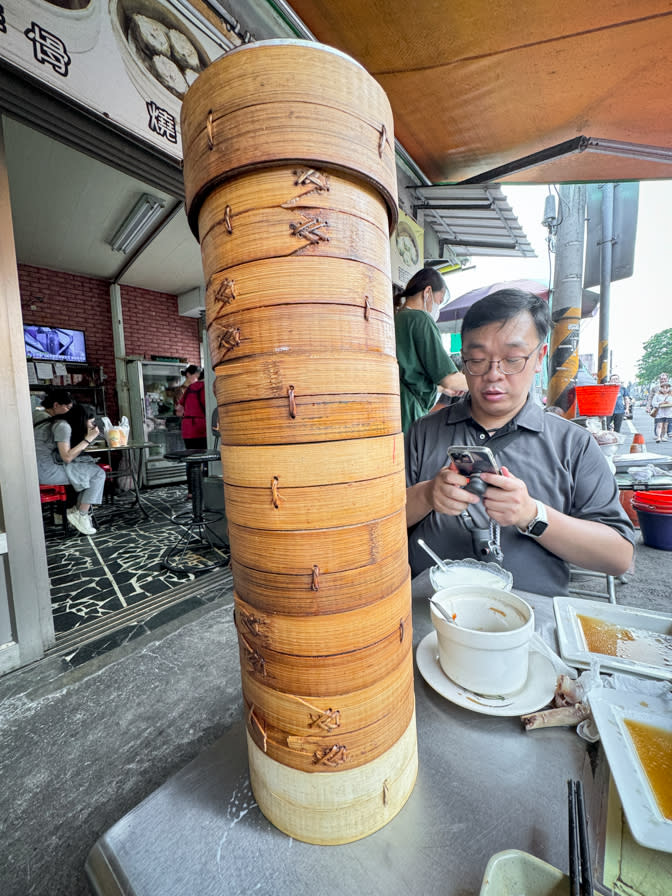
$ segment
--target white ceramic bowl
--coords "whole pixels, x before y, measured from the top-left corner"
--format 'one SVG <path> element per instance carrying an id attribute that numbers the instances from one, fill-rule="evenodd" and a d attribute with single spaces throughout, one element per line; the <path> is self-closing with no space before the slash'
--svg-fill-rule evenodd
<path id="1" fill-rule="evenodd" d="M 438 603 L 456 620 L 456 626 L 450 623 L 431 605 L 431 618 L 437 634 L 440 665 L 445 673 L 457 684 L 477 694 L 492 696 L 513 694 L 521 689 L 527 681 L 529 644 L 534 630 L 534 612 L 526 601 L 504 589 L 475 585 L 466 585 L 439 590 L 433 597 L 433 602 Z"/>

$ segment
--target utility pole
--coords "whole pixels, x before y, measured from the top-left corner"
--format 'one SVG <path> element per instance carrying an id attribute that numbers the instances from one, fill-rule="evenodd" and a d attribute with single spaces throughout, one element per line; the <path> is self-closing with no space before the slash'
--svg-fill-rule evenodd
<path id="1" fill-rule="evenodd" d="M 578 349 L 580 330 L 583 281 L 583 270 L 586 194 L 585 185 L 560 185 L 559 190 L 560 204 L 556 240 L 556 261 L 551 310 L 554 327 L 551 334 L 549 360 L 549 380 L 547 394 L 547 404 L 562 408 L 565 417 L 572 418 L 576 415 L 575 381 L 579 365 Z"/>
<path id="2" fill-rule="evenodd" d="M 610 289 L 612 277 L 612 261 L 614 237 L 613 232 L 614 204 L 614 183 L 606 183 L 601 185 L 602 193 L 601 214 L 602 236 L 600 247 L 600 296 L 599 319 L 598 370 L 598 383 L 603 384 L 608 382 L 610 366 L 609 359 L 609 326 L 610 304 Z"/>

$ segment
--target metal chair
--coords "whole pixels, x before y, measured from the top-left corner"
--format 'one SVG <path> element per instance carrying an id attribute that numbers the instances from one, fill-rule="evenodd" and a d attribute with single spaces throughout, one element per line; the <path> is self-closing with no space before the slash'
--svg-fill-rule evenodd
<path id="1" fill-rule="evenodd" d="M 569 593 L 581 596 L 608 599 L 610 603 L 616 604 L 615 577 L 604 573 L 589 570 L 570 564 L 570 576 Z M 605 582 L 606 591 L 598 591 L 587 588 L 580 587 L 580 580 L 587 577 L 592 578 L 602 578 Z"/>

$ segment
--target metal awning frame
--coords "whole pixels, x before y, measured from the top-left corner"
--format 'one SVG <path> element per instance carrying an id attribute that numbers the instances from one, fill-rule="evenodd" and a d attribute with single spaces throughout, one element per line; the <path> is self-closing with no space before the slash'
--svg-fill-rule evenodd
<path id="1" fill-rule="evenodd" d="M 499 185 L 490 183 L 486 185 L 437 185 L 414 187 L 413 193 L 417 201 L 413 204 L 413 216 L 417 219 L 422 215 L 423 224 L 429 224 L 436 232 L 439 242 L 439 253 L 442 258 L 446 248 L 450 246 L 457 257 L 488 256 L 537 257 L 535 252 Z"/>

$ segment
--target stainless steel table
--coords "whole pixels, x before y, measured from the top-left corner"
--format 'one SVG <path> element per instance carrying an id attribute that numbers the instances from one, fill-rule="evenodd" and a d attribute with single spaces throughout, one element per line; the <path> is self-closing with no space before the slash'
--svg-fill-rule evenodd
<path id="1" fill-rule="evenodd" d="M 428 687 L 416 669 L 416 693 L 419 759 L 418 781 L 405 807 L 387 826 L 365 839 L 341 846 L 319 847 L 293 840 L 268 823 L 257 807 L 250 788 L 243 721 L 233 726 L 229 732 L 108 830 L 94 845 L 87 862 L 87 873 L 94 892 L 106 896 L 169 896 L 264 893 L 313 896 L 328 892 L 387 896 L 429 894 L 464 896 L 478 893 L 489 856 L 501 850 L 518 847 L 568 871 L 566 779 L 579 778 L 584 782 L 592 839 L 603 817 L 609 770 L 599 745 L 588 745 L 571 729 L 547 729 L 525 733 L 518 718 L 485 717 L 452 704 Z M 426 572 L 414 580 L 414 645 L 431 630 L 427 597 L 431 591 Z M 551 598 L 529 597 L 540 622 L 553 620 Z"/>
<path id="2" fill-rule="evenodd" d="M 139 487 L 139 482 L 142 476 L 142 466 L 144 454 L 144 449 L 152 447 L 152 443 L 146 442 L 129 442 L 125 445 L 112 447 L 106 444 L 92 444 L 84 453 L 92 455 L 106 455 L 107 463 L 111 470 L 106 476 L 115 479 L 129 474 L 132 482 L 135 500 L 129 504 L 124 503 L 116 505 L 121 509 L 126 509 L 137 506 L 146 517 L 150 517 L 142 502 Z M 112 458 L 113 454 L 127 455 L 129 459 L 129 465 L 128 470 L 112 470 Z"/>

